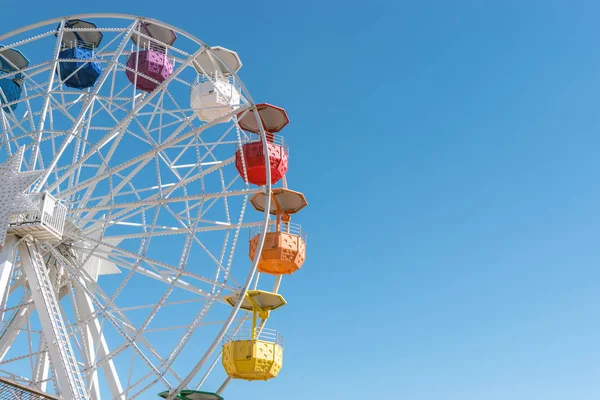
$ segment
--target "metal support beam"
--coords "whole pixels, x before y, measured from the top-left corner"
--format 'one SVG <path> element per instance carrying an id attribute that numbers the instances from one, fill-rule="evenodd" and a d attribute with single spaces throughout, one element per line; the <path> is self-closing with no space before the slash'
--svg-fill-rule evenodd
<path id="1" fill-rule="evenodd" d="M 34 374 L 34 387 L 35 387 L 43 392 L 47 391 L 48 378 L 49 374 L 50 365 L 48 353 L 46 347 L 46 343 L 43 337 L 40 337 L 38 352 Z"/>
<path id="2" fill-rule="evenodd" d="M 21 258 L 22 268 L 28 280 L 35 305 L 41 322 L 43 334 L 48 346 L 48 350 L 56 376 L 64 396 L 69 399 L 76 400 L 86 400 L 90 398 L 80 373 L 61 313 L 58 301 L 51 284 L 38 242 L 33 239 L 25 239 L 19 243 L 19 253 Z"/>
<path id="3" fill-rule="evenodd" d="M 6 299 L 9 289 L 10 281 L 10 277 L 12 274 L 17 240 L 14 235 L 8 235 L 5 240 L 5 243 L 0 253 L 0 310 L 4 310 L 6 307 Z M 2 320 L 4 317 L 4 312 L 2 311 Z"/>
<path id="4" fill-rule="evenodd" d="M 10 322 L 7 324 L 7 328 L 0 334 L 0 360 L 3 360 L 14 341 L 25 324 L 30 311 L 32 310 L 34 306 L 32 297 L 28 295 L 24 300 L 23 304 L 12 317 Z"/>
<path id="5" fill-rule="evenodd" d="M 91 365 L 95 364 L 98 359 L 105 358 L 110 352 L 104 336 L 101 331 L 101 326 L 97 318 L 93 318 L 90 322 L 84 323 L 82 329 L 85 333 L 84 345 L 88 354 L 87 355 Z M 111 394 L 111 399 L 126 399 L 122 394 L 123 390 L 113 359 L 111 359 L 103 365 L 103 372 Z M 80 318 L 85 321 L 91 315 L 95 312 L 91 298 L 77 285 L 75 287 L 75 296 Z M 94 378 L 94 386 L 98 386 L 97 370 L 93 371 Z"/>

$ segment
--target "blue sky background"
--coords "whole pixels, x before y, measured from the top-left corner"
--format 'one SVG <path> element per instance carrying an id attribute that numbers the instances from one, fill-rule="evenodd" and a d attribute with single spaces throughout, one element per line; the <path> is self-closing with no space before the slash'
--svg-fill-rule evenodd
<path id="1" fill-rule="evenodd" d="M 267 101 L 285 107 L 293 121 L 285 131 L 292 157 L 288 179 L 291 188 L 305 192 L 311 206 L 294 220 L 302 223 L 309 235 L 308 259 L 304 268 L 281 286 L 289 306 L 273 314 L 270 326 L 280 328 L 286 339 L 285 365 L 279 379 L 265 383 L 234 382 L 226 391 L 226 399 L 303 400 L 307 399 L 514 400 L 584 400 L 600 398 L 600 303 L 599 190 L 600 75 L 598 3 L 593 1 L 377 1 L 280 1 L 180 2 L 106 0 L 97 3 L 32 1 L 3 3 L 0 24 L 3 32 L 41 20 L 83 12 L 119 12 L 154 17 L 183 28 L 212 45 L 222 45 L 237 50 L 245 63 L 240 75 L 257 102 Z"/>

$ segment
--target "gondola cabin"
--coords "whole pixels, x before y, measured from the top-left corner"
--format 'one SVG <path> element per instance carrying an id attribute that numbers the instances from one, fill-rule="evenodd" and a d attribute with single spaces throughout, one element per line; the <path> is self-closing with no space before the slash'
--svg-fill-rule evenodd
<path id="1" fill-rule="evenodd" d="M 222 351 L 222 364 L 228 376 L 234 379 L 241 379 L 250 381 L 265 380 L 276 378 L 282 368 L 283 360 L 283 337 L 275 330 L 266 328 L 257 324 L 257 317 L 264 321 L 268 318 L 270 312 L 285 305 L 286 301 L 280 294 L 259 290 L 249 290 L 239 306 L 243 310 L 252 312 L 252 324 L 250 329 L 243 327 L 230 336 L 225 336 Z M 241 298 L 236 294 L 224 298 L 233 308 Z"/>
<path id="2" fill-rule="evenodd" d="M 103 38 L 103 34 L 99 31 L 94 23 L 78 19 L 65 21 L 65 28 L 61 40 L 61 50 L 59 54 L 59 67 L 57 71 L 62 82 L 68 87 L 83 90 L 94 86 L 102 72 L 102 65 L 98 60 L 95 53 Z"/>
<path id="3" fill-rule="evenodd" d="M 306 258 L 306 235 L 301 226 L 290 222 L 291 215 L 295 214 L 307 206 L 306 197 L 301 193 L 285 188 L 274 188 L 271 194 L 270 214 L 276 215 L 275 224 L 270 225 L 265 237 L 265 242 L 259 255 L 258 272 L 274 275 L 292 274 L 301 268 Z M 250 229 L 249 256 L 251 260 L 255 259 L 259 245 L 261 229 Z M 258 212 L 264 212 L 266 208 L 267 196 L 263 193 L 257 193 L 249 201 Z"/>
<path id="4" fill-rule="evenodd" d="M 261 121 L 262 127 L 266 134 L 267 141 L 266 145 L 269 157 L 271 184 L 275 184 L 284 177 L 288 169 L 288 150 L 281 136 L 275 135 L 274 132 L 279 132 L 290 122 L 285 109 L 265 103 L 255 105 L 255 109 L 243 111 L 238 115 L 238 122 L 241 129 L 256 134 L 260 134 L 260 128 L 257 119 Z M 241 177 L 251 184 L 261 186 L 267 184 L 266 171 L 265 148 L 262 138 L 255 140 L 248 140 L 236 151 L 236 167 Z"/>
<path id="5" fill-rule="evenodd" d="M 171 46 L 176 41 L 177 37 L 176 33 L 172 30 L 152 23 L 141 22 L 139 32 L 134 32 L 131 39 L 138 49 L 130 54 L 127 60 L 127 67 L 126 74 L 129 80 L 137 89 L 148 92 L 152 92 L 173 73 L 174 67 L 173 61 L 169 58 L 167 46 Z"/>
<path id="6" fill-rule="evenodd" d="M 22 92 L 22 85 L 23 75 L 20 71 L 29 66 L 29 61 L 22 52 L 16 49 L 5 49 L 0 46 L 0 103 L 9 105 L 3 107 L 4 112 L 15 111 Z"/>
<path id="7" fill-rule="evenodd" d="M 266 176 L 266 166 L 264 145 L 261 139 L 246 141 L 236 152 L 235 164 L 239 174 L 243 179 L 252 184 L 259 186 L 265 185 L 267 181 Z M 282 136 L 271 134 L 271 138 L 267 143 L 267 149 L 269 156 L 270 171 L 271 177 L 270 181 L 272 185 L 279 182 L 288 171 L 288 149 L 283 140 Z"/>
<path id="8" fill-rule="evenodd" d="M 219 395 L 215 393 L 202 391 L 185 389 L 180 392 L 175 398 L 179 400 L 224 400 L 224 398 Z M 169 395 L 169 390 L 159 393 L 158 396 L 166 399 Z"/>
<path id="9" fill-rule="evenodd" d="M 201 121 L 210 122 L 226 114 L 236 110 L 239 106 L 241 98 L 240 94 L 232 83 L 232 75 L 238 71 L 242 65 L 241 61 L 236 52 L 219 46 L 215 46 L 210 49 L 203 52 L 194 60 L 194 65 L 199 75 L 194 84 L 191 91 L 190 100 L 191 106 L 197 116 Z M 219 122 L 228 122 L 232 117 L 226 120 Z"/>

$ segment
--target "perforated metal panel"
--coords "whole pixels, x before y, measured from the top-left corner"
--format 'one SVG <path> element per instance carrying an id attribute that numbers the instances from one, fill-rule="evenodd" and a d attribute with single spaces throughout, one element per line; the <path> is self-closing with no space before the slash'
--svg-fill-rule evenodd
<path id="1" fill-rule="evenodd" d="M 0 377 L 0 400 L 58 400 L 58 398 L 20 385 L 16 383 Z"/>

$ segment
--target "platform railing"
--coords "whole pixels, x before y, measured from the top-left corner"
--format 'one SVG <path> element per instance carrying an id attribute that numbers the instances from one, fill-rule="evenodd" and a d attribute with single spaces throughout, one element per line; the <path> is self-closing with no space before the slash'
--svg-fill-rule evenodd
<path id="1" fill-rule="evenodd" d="M 9 226 L 18 226 L 25 225 L 40 224 L 53 233 L 60 237 L 63 233 L 67 210 L 66 206 L 61 203 L 48 193 L 34 193 L 28 195 L 30 199 L 35 205 L 37 210 L 12 215 L 9 220 Z"/>
<path id="2" fill-rule="evenodd" d="M 281 222 L 279 225 L 279 231 L 285 233 L 301 237 L 306 244 L 307 236 L 300 224 L 292 223 Z M 254 226 L 249 229 L 249 235 L 251 239 L 258 235 L 262 232 L 263 228 L 262 226 Z M 271 221 L 268 227 L 268 232 L 277 232 L 277 224 L 275 221 Z"/>
<path id="3" fill-rule="evenodd" d="M 62 50 L 64 50 L 76 48 L 80 48 L 89 50 L 93 52 L 95 52 L 96 48 L 93 44 L 88 43 L 82 40 L 73 40 L 66 42 L 62 42 Z"/>
<path id="4" fill-rule="evenodd" d="M 267 141 L 276 145 L 281 146 L 289 157 L 289 148 L 285 141 L 283 136 L 278 134 L 270 133 L 266 133 Z M 262 139 L 260 139 L 257 135 L 251 134 L 253 135 L 248 137 L 242 138 L 241 142 L 236 142 L 236 151 L 246 144 L 253 143 L 262 143 Z"/>
<path id="5" fill-rule="evenodd" d="M 151 40 L 147 42 L 148 46 L 142 46 L 147 50 L 149 50 L 158 52 L 162 53 L 166 53 L 167 51 L 166 47 L 159 43 L 152 40 Z"/>
<path id="6" fill-rule="evenodd" d="M 200 83 L 221 81 L 226 82 L 234 86 L 235 89 L 239 92 L 241 92 L 241 87 L 236 84 L 236 80 L 232 76 L 228 77 L 223 77 L 221 76 L 217 78 L 211 75 L 198 74 L 191 84 L 190 87 L 190 92 Z"/>
<path id="7" fill-rule="evenodd" d="M 168 49 L 158 43 L 153 41 L 149 41 L 146 45 L 139 45 L 137 50 L 131 51 L 131 56 L 135 57 L 135 53 L 139 51 L 152 51 L 158 53 L 163 54 L 166 59 L 173 65 L 175 65 L 175 57 L 170 55 Z"/>
<path id="8" fill-rule="evenodd" d="M 257 327 L 255 340 L 259 340 L 274 343 L 278 345 L 283 348 L 284 344 L 283 337 L 277 330 Z M 225 343 L 236 341 L 252 340 L 252 327 L 242 327 L 236 333 L 234 329 L 224 336 L 222 342 Z"/>

